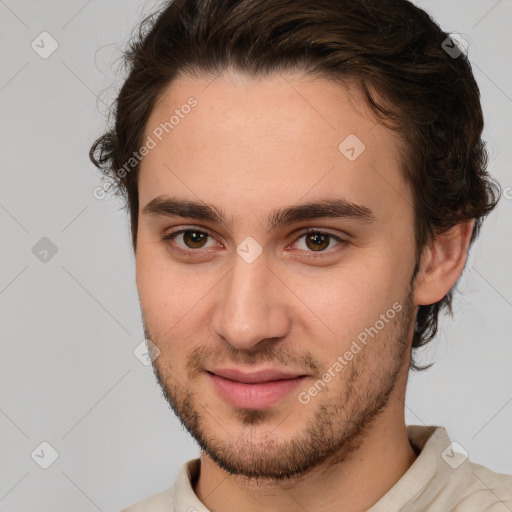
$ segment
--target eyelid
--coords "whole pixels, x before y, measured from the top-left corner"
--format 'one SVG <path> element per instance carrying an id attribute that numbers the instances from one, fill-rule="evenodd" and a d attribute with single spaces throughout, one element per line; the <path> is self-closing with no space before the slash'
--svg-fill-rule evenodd
<path id="1" fill-rule="evenodd" d="M 206 228 L 201 227 L 197 226 L 181 226 L 174 231 L 165 234 L 161 237 L 162 242 L 173 241 L 175 237 L 185 232 L 195 231 L 199 233 L 207 235 L 211 239 L 216 241 L 216 237 Z M 185 248 L 177 245 L 177 250 L 187 253 L 195 252 L 194 253 L 208 252 L 208 249 L 201 248 L 195 249 Z"/>
<path id="2" fill-rule="evenodd" d="M 293 244 L 297 243 L 297 241 L 305 235 L 310 233 L 327 235 L 336 241 L 337 245 L 333 248 L 322 251 L 307 251 L 297 250 L 301 253 L 301 257 L 309 259 L 312 258 L 327 258 L 336 254 L 345 246 L 349 244 L 349 241 L 336 234 L 332 233 L 328 228 L 320 228 L 312 226 L 313 227 L 301 228 L 293 232 L 291 236 L 294 236 L 293 240 L 286 248 Z"/>
<path id="3" fill-rule="evenodd" d="M 338 240 L 342 240 L 341 234 L 336 234 L 332 232 L 329 228 L 322 228 L 311 226 L 312 227 L 300 228 L 296 230 L 290 235 L 296 238 L 304 235 L 310 233 L 315 233 L 326 234 Z M 347 236 L 348 239 L 348 235 Z"/>
<path id="4" fill-rule="evenodd" d="M 294 238 L 290 243 L 286 245 L 286 248 L 295 243 L 303 236 L 310 233 L 317 233 L 327 235 L 334 239 L 338 243 L 337 247 L 348 245 L 349 241 L 333 233 L 327 228 L 320 228 L 312 226 L 310 227 L 296 229 L 290 236 Z M 219 243 L 216 238 L 208 228 L 191 225 L 187 225 L 185 226 L 180 226 L 174 231 L 165 234 L 161 240 L 165 242 L 173 239 L 180 234 L 190 231 L 195 231 L 206 235 Z M 304 251 L 308 258 L 312 256 L 320 258 L 325 257 L 338 251 L 335 248 L 322 251 Z M 200 248 L 194 249 L 177 246 L 172 249 L 188 254 L 194 253 L 199 254 L 211 251 L 207 248 Z"/>

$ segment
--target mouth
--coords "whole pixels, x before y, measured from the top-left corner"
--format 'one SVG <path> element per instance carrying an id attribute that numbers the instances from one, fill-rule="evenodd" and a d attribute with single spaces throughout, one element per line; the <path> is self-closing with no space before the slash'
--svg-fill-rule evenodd
<path id="1" fill-rule="evenodd" d="M 224 371 L 222 376 L 207 370 L 207 374 L 214 388 L 224 401 L 237 408 L 248 409 L 264 409 L 272 406 L 288 395 L 302 383 L 308 377 L 305 375 L 287 376 L 277 375 L 277 373 L 269 377 L 269 371 L 265 376 L 263 372 L 252 374 L 239 375 L 237 379 L 244 379 L 244 381 L 227 378 Z"/>

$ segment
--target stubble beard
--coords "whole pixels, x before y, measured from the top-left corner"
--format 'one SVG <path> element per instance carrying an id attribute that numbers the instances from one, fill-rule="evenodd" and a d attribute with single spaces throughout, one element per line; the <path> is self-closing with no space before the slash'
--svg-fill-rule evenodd
<path id="1" fill-rule="evenodd" d="M 340 373 L 333 378 L 332 383 L 310 401 L 312 414 L 297 400 L 294 408 L 277 422 L 283 411 L 271 409 L 252 410 L 248 409 L 235 409 L 229 423 L 236 419 L 237 433 L 226 427 L 226 419 L 216 413 L 222 409 L 209 406 L 193 388 L 199 378 L 205 379 L 202 362 L 207 361 L 208 351 L 203 347 L 196 347 L 187 357 L 187 383 L 179 382 L 172 374 L 171 364 L 163 365 L 161 356 L 153 362 L 153 370 L 164 396 L 181 423 L 211 460 L 228 473 L 254 485 L 290 479 L 297 481 L 320 465 L 328 469 L 344 460 L 360 446 L 375 421 L 387 406 L 400 376 L 409 363 L 412 320 L 414 308 L 411 286 L 402 303 L 403 309 L 376 338 L 368 342 Z M 281 440 L 275 431 L 292 413 L 301 421 L 307 414 L 308 418 L 300 432 L 290 439 Z M 254 362 L 269 361 L 276 362 L 277 356 L 268 344 L 263 357 L 256 357 Z M 144 322 L 145 336 L 159 347 L 165 347 L 165 342 L 153 337 Z M 316 361 L 313 356 L 304 356 L 303 361 L 312 365 Z M 241 360 L 238 356 L 229 360 Z"/>

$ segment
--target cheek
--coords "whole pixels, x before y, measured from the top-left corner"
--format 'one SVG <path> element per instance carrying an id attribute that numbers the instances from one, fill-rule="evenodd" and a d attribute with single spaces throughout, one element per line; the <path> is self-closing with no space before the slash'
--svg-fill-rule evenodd
<path id="1" fill-rule="evenodd" d="M 147 323 L 159 332 L 164 332 L 177 322 L 186 312 L 186 292 L 189 288 L 176 270 L 171 268 L 165 261 L 160 251 L 150 245 L 140 244 L 137 249 L 136 262 L 136 283 L 142 310 Z"/>
<path id="2" fill-rule="evenodd" d="M 364 329 L 371 326 L 389 311 L 394 315 L 393 304 L 402 302 L 407 289 L 407 267 L 410 263 L 404 261 L 398 266 L 396 256 L 393 252 L 386 253 L 381 245 L 379 249 L 369 250 L 357 255 L 357 262 L 347 263 L 323 276 L 319 273 L 314 276 L 295 276 L 292 288 L 300 301 L 293 300 L 297 305 L 295 322 L 301 323 L 303 329 L 308 332 L 308 336 L 318 349 L 326 348 L 338 351 L 349 345 Z"/>
<path id="3" fill-rule="evenodd" d="M 205 310 L 207 303 L 215 292 L 214 288 L 219 279 L 218 274 L 211 271 L 207 273 L 198 266 L 187 266 L 171 262 L 170 258 L 161 247 L 141 243 L 137 251 L 136 262 L 136 277 L 138 293 L 145 322 L 152 335 L 161 343 L 170 343 L 173 339 L 188 340 L 191 344 L 193 339 L 198 339 L 200 330 L 205 328 Z"/>

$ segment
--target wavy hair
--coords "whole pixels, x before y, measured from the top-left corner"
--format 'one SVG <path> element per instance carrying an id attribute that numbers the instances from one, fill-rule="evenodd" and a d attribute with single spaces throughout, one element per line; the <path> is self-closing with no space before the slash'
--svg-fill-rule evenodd
<path id="1" fill-rule="evenodd" d="M 133 248 L 136 252 L 138 214 L 137 165 L 129 172 L 119 172 L 140 146 L 148 118 L 158 98 L 180 74 L 207 77 L 232 69 L 254 77 L 264 77 L 280 71 L 301 71 L 306 74 L 356 84 L 378 121 L 396 131 L 405 145 L 401 160 L 403 173 L 412 190 L 417 255 L 434 237 L 460 222 L 475 218 L 470 246 L 478 235 L 483 218 L 496 206 L 500 195 L 499 185 L 486 173 L 487 153 L 482 139 L 483 121 L 479 91 L 467 57 L 427 13 L 407 0 L 177 0 L 164 3 L 159 10 L 144 20 L 124 53 L 127 77 L 111 109 L 111 128 L 93 143 L 89 157 L 126 200 L 130 215 Z M 437 332 L 439 314 L 444 307 L 452 314 L 453 287 L 438 303 L 419 307 L 412 347 L 417 348 L 428 343 Z M 412 356 L 410 366 L 414 370 L 422 370 L 430 366 L 419 367 Z"/>

